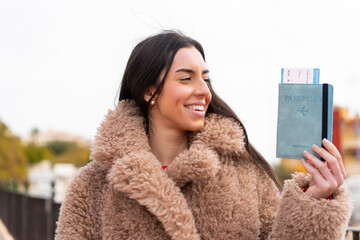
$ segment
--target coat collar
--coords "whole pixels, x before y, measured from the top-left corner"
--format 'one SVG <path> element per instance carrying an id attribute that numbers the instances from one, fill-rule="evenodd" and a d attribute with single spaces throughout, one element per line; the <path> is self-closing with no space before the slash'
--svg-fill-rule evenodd
<path id="1" fill-rule="evenodd" d="M 114 110 L 109 110 L 107 114 L 99 127 L 93 143 L 91 147 L 91 159 L 108 168 L 114 164 L 115 160 L 123 157 L 132 152 L 136 152 L 140 150 L 151 151 L 146 130 L 146 126 L 144 118 L 141 114 L 139 109 L 133 100 L 122 100 Z M 244 132 L 237 122 L 229 118 L 215 114 L 208 114 L 205 120 L 205 125 L 203 129 L 192 136 L 192 142 L 189 150 L 201 148 L 211 149 L 219 154 L 230 154 L 232 153 L 239 154 L 245 151 Z"/>
<path id="2" fill-rule="evenodd" d="M 108 180 L 117 190 L 127 194 L 129 198 L 134 199 L 144 206 L 160 220 L 168 234 L 174 239 L 199 239 L 192 214 L 182 193 L 180 187 L 191 181 L 204 180 L 216 175 L 220 168 L 219 155 L 234 154 L 239 154 L 243 152 L 245 147 L 243 129 L 234 120 L 215 114 L 208 114 L 205 120 L 205 127 L 200 131 L 193 134 L 189 148 L 178 155 L 164 172 L 160 163 L 151 151 L 146 130 L 146 124 L 135 102 L 130 100 L 123 100 L 114 110 L 110 110 L 101 124 L 92 146 L 91 153 L 91 159 L 109 169 Z"/>

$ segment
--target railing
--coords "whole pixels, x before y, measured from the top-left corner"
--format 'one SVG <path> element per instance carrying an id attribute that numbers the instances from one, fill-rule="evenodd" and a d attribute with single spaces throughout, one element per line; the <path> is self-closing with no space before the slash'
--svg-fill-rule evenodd
<path id="1" fill-rule="evenodd" d="M 60 204 L 54 202 L 52 198 L 48 199 L 37 198 L 33 197 L 3 188 L 0 185 L 0 217 L 10 233 L 16 240 L 41 240 L 54 239 L 57 218 L 58 219 Z"/>
<path id="2" fill-rule="evenodd" d="M 348 237 L 351 236 L 351 232 L 352 234 L 352 239 L 355 240 L 359 240 L 360 232 L 360 228 L 352 227 L 348 227 L 347 231 L 347 235 Z"/>

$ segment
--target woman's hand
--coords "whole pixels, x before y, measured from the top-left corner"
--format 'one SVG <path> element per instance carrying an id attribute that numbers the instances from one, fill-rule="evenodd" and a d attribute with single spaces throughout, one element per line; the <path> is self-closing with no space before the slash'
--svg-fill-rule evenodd
<path id="1" fill-rule="evenodd" d="M 301 159 L 302 163 L 305 168 L 312 176 L 310 180 L 309 186 L 305 193 L 317 199 L 325 198 L 329 198 L 336 190 L 336 189 L 342 185 L 346 174 L 341 155 L 335 146 L 331 142 L 326 139 L 323 139 L 322 143 L 326 149 L 323 148 L 316 145 L 313 145 L 312 149 L 325 160 L 325 163 L 307 151 L 304 151 L 303 155 L 307 160 Z"/>

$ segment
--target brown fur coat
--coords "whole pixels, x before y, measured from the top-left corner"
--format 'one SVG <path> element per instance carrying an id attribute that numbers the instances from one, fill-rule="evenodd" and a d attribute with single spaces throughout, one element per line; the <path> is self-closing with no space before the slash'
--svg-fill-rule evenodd
<path id="1" fill-rule="evenodd" d="M 307 185 L 309 176 L 298 174 L 286 182 L 281 197 L 271 179 L 248 158 L 244 148 L 243 131 L 236 122 L 231 119 L 213 114 L 207 117 L 204 129 L 190 137 L 190 147 L 175 158 L 165 171 L 151 151 L 143 119 L 139 114 L 139 110 L 132 101 L 122 101 L 115 110 L 109 111 L 99 130 L 92 147 L 92 162 L 85 166 L 73 180 L 67 191 L 67 195 L 62 205 L 55 239 L 174 239 L 178 240 L 215 239 L 283 239 L 341 239 L 345 232 L 351 211 L 351 206 L 348 191 L 340 187 L 335 194 L 333 200 L 315 200 L 302 192 L 302 188 Z"/>

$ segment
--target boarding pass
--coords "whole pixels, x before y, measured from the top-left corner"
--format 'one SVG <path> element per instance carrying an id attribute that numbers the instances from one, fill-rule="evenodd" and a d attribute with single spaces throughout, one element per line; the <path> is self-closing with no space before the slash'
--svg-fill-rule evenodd
<path id="1" fill-rule="evenodd" d="M 286 84 L 290 83 L 303 84 L 319 84 L 319 78 L 320 70 L 317 68 L 282 68 L 281 75 L 281 83 Z"/>

